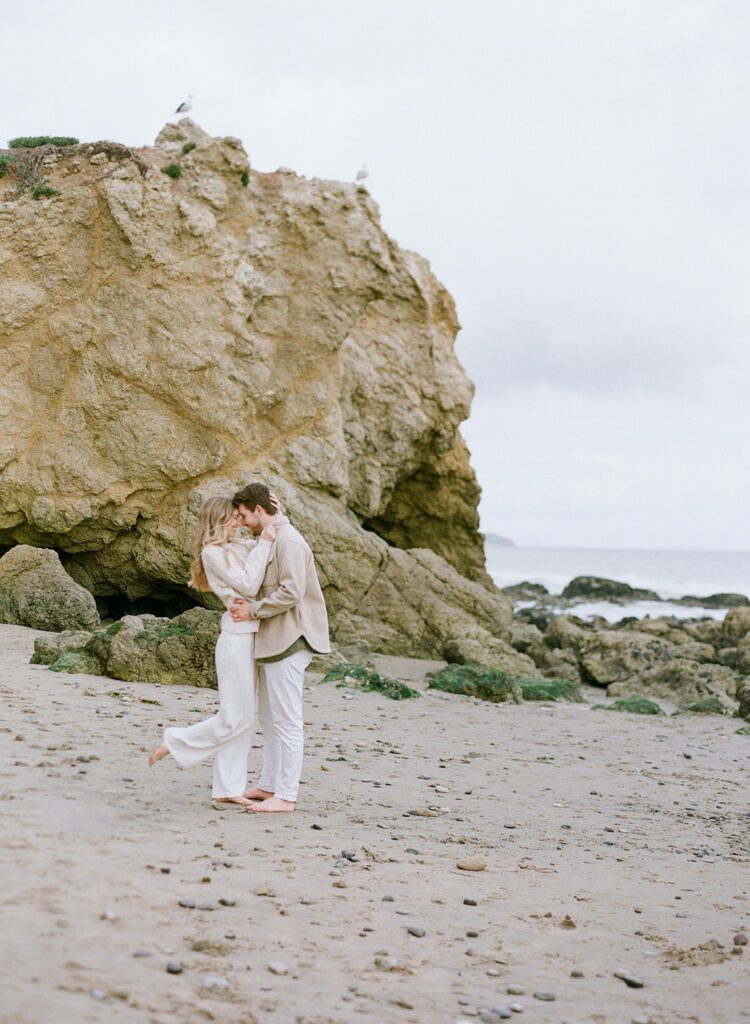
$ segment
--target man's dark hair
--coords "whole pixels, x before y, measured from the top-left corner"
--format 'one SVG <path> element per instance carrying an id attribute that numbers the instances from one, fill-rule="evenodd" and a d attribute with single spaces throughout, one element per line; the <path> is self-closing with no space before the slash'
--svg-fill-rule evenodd
<path id="1" fill-rule="evenodd" d="M 270 489 L 265 484 L 258 482 L 252 482 L 239 490 L 233 495 L 232 502 L 235 507 L 239 507 L 240 504 L 244 504 L 247 509 L 254 510 L 256 506 L 259 506 L 270 515 L 276 514 L 277 510 L 273 505 L 270 498 Z"/>

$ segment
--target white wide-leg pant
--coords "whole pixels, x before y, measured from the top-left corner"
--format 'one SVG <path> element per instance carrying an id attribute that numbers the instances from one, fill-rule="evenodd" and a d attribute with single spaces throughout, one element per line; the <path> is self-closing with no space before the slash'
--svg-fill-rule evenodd
<path id="1" fill-rule="evenodd" d="M 284 800 L 296 802 L 303 761 L 304 740 L 302 704 L 304 673 L 313 656 L 309 650 L 301 650 L 279 662 L 259 665 L 258 696 L 258 716 L 264 735 L 263 765 L 259 788 Z"/>
<path id="2" fill-rule="evenodd" d="M 220 704 L 218 714 L 188 727 L 168 727 L 164 733 L 164 741 L 175 760 L 183 767 L 187 768 L 213 756 L 214 761 L 212 797 L 237 797 L 244 793 L 247 782 L 248 759 L 255 717 L 255 686 L 253 656 L 254 648 L 254 633 L 233 633 L 222 629 L 217 644 L 215 658 Z"/>

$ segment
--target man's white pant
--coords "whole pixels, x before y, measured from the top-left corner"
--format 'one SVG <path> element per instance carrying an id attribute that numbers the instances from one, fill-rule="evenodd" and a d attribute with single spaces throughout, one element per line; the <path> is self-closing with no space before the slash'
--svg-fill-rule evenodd
<path id="1" fill-rule="evenodd" d="M 302 704 L 304 673 L 312 658 L 310 650 L 301 650 L 278 662 L 259 665 L 258 704 L 258 718 L 263 730 L 264 740 L 263 765 L 259 788 L 287 801 L 296 802 L 302 769 L 304 745 Z"/>
<path id="2" fill-rule="evenodd" d="M 175 760 L 183 767 L 187 768 L 213 756 L 214 760 L 212 795 L 216 797 L 240 797 L 246 789 L 248 760 L 255 717 L 254 652 L 254 633 L 233 633 L 222 630 L 217 643 L 215 658 L 220 702 L 219 712 L 210 718 L 188 727 L 179 728 L 171 727 L 164 731 L 164 741 Z"/>

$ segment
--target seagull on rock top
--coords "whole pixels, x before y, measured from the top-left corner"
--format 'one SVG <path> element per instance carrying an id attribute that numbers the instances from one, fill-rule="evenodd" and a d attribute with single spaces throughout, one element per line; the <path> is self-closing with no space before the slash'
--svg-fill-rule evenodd
<path id="1" fill-rule="evenodd" d="M 359 171 L 358 171 L 356 175 L 355 182 L 361 183 L 367 178 L 369 173 L 367 167 L 363 164 Z"/>
<path id="2" fill-rule="evenodd" d="M 182 102 L 176 109 L 175 113 L 186 113 L 192 109 L 193 101 L 193 97 L 190 93 L 185 101 Z"/>

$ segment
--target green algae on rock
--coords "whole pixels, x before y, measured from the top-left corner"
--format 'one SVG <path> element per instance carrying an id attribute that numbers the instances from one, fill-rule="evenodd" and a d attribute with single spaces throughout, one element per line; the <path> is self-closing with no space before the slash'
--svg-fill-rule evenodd
<path id="1" fill-rule="evenodd" d="M 330 669 L 320 682 L 338 681 L 338 686 L 352 686 L 361 690 L 378 692 L 394 700 L 399 700 L 422 697 L 420 692 L 391 677 L 383 676 L 373 670 L 362 665 L 346 664 L 339 664 Z"/>
<path id="2" fill-rule="evenodd" d="M 69 633 L 50 638 L 37 638 L 33 663 L 47 664 L 52 671 L 98 674 L 125 681 L 145 681 L 169 684 L 186 684 L 204 687 L 216 688 L 214 652 L 220 629 L 220 614 L 198 606 L 169 621 L 151 615 L 128 616 L 104 629 L 89 633 Z"/>
<path id="3" fill-rule="evenodd" d="M 712 696 L 706 698 L 686 703 L 680 706 L 674 713 L 675 715 L 686 714 L 727 714 L 727 708 L 718 697 Z"/>
<path id="4" fill-rule="evenodd" d="M 494 703 L 507 702 L 520 703 L 523 699 L 522 689 L 516 678 L 501 670 L 489 668 L 473 663 L 460 665 L 451 665 L 432 676 L 428 684 L 429 688 L 451 693 L 472 696 Z"/>
<path id="5" fill-rule="evenodd" d="M 577 683 L 566 679 L 548 678 L 540 679 L 518 676 L 516 680 L 520 686 L 524 701 L 553 701 L 586 703 Z"/>
<path id="6" fill-rule="evenodd" d="M 85 650 L 77 649 L 63 652 L 48 666 L 51 672 L 64 672 L 74 674 L 80 673 L 94 675 L 105 675 L 101 662 L 97 657 Z"/>
<path id="7" fill-rule="evenodd" d="M 46 665 L 51 665 L 62 655 L 71 651 L 78 651 L 84 648 L 93 635 L 90 631 L 78 630 L 67 630 L 60 633 L 35 638 L 34 645 L 34 652 L 30 661 L 31 664 Z"/>
<path id="8" fill-rule="evenodd" d="M 645 715 L 663 715 L 664 713 L 661 709 L 658 704 L 644 697 L 629 696 L 615 700 L 611 705 L 598 704 L 593 706 L 592 710 L 596 709 L 601 710 L 624 712 Z"/>

